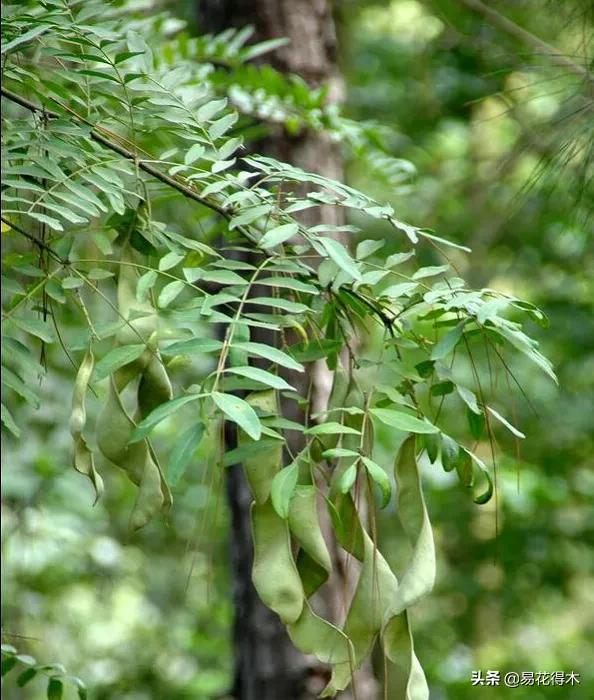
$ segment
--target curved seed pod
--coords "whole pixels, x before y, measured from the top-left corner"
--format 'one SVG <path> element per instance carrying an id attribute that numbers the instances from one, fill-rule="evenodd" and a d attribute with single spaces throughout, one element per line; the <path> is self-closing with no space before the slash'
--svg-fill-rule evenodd
<path id="1" fill-rule="evenodd" d="M 331 697 L 337 692 L 346 688 L 351 681 L 353 672 L 363 661 L 370 652 L 375 640 L 381 629 L 385 613 L 398 587 L 398 581 L 380 552 L 376 550 L 370 537 L 363 531 L 364 543 L 364 559 L 354 596 L 349 609 L 343 630 L 353 645 L 353 658 L 347 662 L 334 665 L 331 680 L 321 697 Z"/>
<path id="2" fill-rule="evenodd" d="M 243 464 L 247 479 L 257 504 L 263 504 L 269 499 L 272 481 L 282 466 L 282 444 L 280 440 L 278 447 L 273 447 L 260 454 L 256 453 L 254 456 L 244 459 Z M 249 395 L 246 400 L 252 407 L 260 409 L 265 414 L 278 415 L 278 405 L 276 393 L 273 389 L 260 392 L 256 392 Z M 244 431 L 238 429 L 238 446 L 253 441 Z"/>
<path id="3" fill-rule="evenodd" d="M 413 639 L 408 615 L 406 611 L 391 619 L 389 627 L 382 633 L 382 643 L 384 651 L 391 663 L 399 667 L 407 677 L 407 681 L 404 700 L 429 700 L 429 688 L 421 665 L 415 653 Z"/>
<path id="4" fill-rule="evenodd" d="M 130 518 L 130 525 L 131 529 L 136 530 L 145 526 L 161 509 L 164 503 L 164 497 L 161 488 L 161 474 L 147 450 L 145 460 L 143 476 L 136 501 L 133 508 Z"/>
<path id="5" fill-rule="evenodd" d="M 70 419 L 70 432 L 74 441 L 74 469 L 80 473 L 86 475 L 90 479 L 95 491 L 95 504 L 104 491 L 104 486 L 102 478 L 95 469 L 93 454 L 82 434 L 86 423 L 86 410 L 85 403 L 88 384 L 94 368 L 94 354 L 89 350 L 85 355 L 79 368 L 75 382 L 72 403 L 72 411 Z"/>
<path id="6" fill-rule="evenodd" d="M 289 515 L 288 522 L 290 530 L 301 546 L 313 560 L 319 564 L 329 575 L 332 568 L 331 558 L 326 545 L 319 522 L 317 505 L 318 497 L 318 490 L 313 486 L 298 485 L 295 490 L 289 506 Z"/>
<path id="7" fill-rule="evenodd" d="M 339 517 L 342 525 L 341 532 L 336 534 L 340 545 L 350 554 L 360 561 L 364 560 L 364 531 L 359 519 L 351 494 L 339 494 L 333 502 Z"/>
<path id="8" fill-rule="evenodd" d="M 424 500 L 421 482 L 415 454 L 416 448 L 415 435 L 410 435 L 402 444 L 395 466 L 395 474 L 397 485 L 397 497 L 398 515 L 404 530 L 413 545 L 413 551 L 411 561 L 391 602 L 385 617 L 382 633 L 382 642 L 384 650 L 389 660 L 403 669 L 408 675 L 406 694 L 406 700 L 426 700 L 430 696 L 423 671 L 414 653 L 412 636 L 406 611 L 409 607 L 428 594 L 433 588 L 436 573 L 435 552 L 432 530 Z"/>
<path id="9" fill-rule="evenodd" d="M 327 570 L 316 561 L 301 547 L 297 555 L 296 565 L 303 587 L 306 599 L 308 599 L 320 588 L 324 585 L 327 580 L 329 575 Z"/>
<path id="10" fill-rule="evenodd" d="M 140 416 L 143 418 L 147 416 L 156 408 L 160 405 L 172 399 L 173 395 L 172 387 L 166 370 L 161 359 L 155 352 L 150 362 L 142 374 L 138 390 L 138 403 Z"/>
<path id="11" fill-rule="evenodd" d="M 173 501 L 172 495 L 168 485 L 156 454 L 149 441 L 148 445 L 150 455 L 158 470 L 160 479 L 160 485 L 163 498 L 163 503 L 161 509 L 162 515 L 167 515 L 172 505 Z"/>
<path id="12" fill-rule="evenodd" d="M 350 663 L 354 656 L 354 652 L 351 642 L 342 631 L 314 613 L 306 600 L 301 615 L 296 622 L 287 626 L 288 633 L 294 645 L 305 654 L 312 654 L 323 663 L 333 664 Z"/>
<path id="13" fill-rule="evenodd" d="M 148 523 L 162 508 L 165 503 L 171 500 L 168 489 L 164 492 L 162 488 L 162 476 L 160 470 L 153 459 L 146 440 L 131 444 L 127 444 L 135 425 L 125 410 L 116 389 L 114 376 L 110 380 L 110 389 L 107 402 L 98 419 L 97 428 L 97 444 L 101 452 L 111 461 L 126 472 L 127 476 L 140 489 L 131 514 L 130 525 L 132 529 L 139 529 Z"/>
<path id="14" fill-rule="evenodd" d="M 304 592 L 292 553 L 289 532 L 286 522 L 277 515 L 270 501 L 262 504 L 253 503 L 251 511 L 254 546 L 254 562 L 252 572 L 252 580 L 255 588 L 265 605 L 278 614 L 284 624 L 292 624 L 300 618 L 304 603 Z"/>
<path id="15" fill-rule="evenodd" d="M 143 341 L 147 343 L 153 334 L 159 330 L 159 322 L 158 318 L 153 309 L 150 314 L 129 321 L 130 310 L 120 310 L 127 322 L 118 332 L 115 337 L 116 345 L 125 345 L 138 344 Z"/>
<path id="16" fill-rule="evenodd" d="M 129 478 L 138 487 L 142 481 L 147 452 L 147 447 L 144 441 L 128 445 L 128 441 L 134 428 L 134 424 L 122 405 L 115 384 L 115 380 L 112 374 L 107 401 L 98 418 L 96 429 L 97 446 L 106 458 L 126 471 Z"/>
<path id="17" fill-rule="evenodd" d="M 358 459 L 355 457 L 341 457 L 336 468 L 332 474 L 330 486 L 329 497 L 331 500 L 335 500 L 340 492 L 340 485 L 343 475 L 354 463 Z M 353 376 L 350 383 L 350 388 L 343 405 L 359 408 L 363 409 L 365 401 L 363 395 L 356 381 Z M 363 425 L 363 413 L 358 414 L 345 414 L 344 420 L 344 424 L 361 432 Z M 350 434 L 344 434 L 342 444 L 347 449 L 358 450 L 360 439 L 358 435 Z M 366 433 L 370 430 L 371 422 L 369 420 L 366 426 Z M 369 442 L 366 438 L 365 445 Z"/>
<path id="18" fill-rule="evenodd" d="M 395 465 L 395 475 L 397 487 L 397 503 L 398 515 L 403 528 L 413 547 L 411 561 L 401 580 L 397 595 L 390 605 L 390 615 L 395 616 L 415 603 L 431 591 L 435 581 L 436 571 L 435 550 L 432 529 L 423 495 L 420 476 L 415 455 L 415 436 L 411 435 L 402 444 Z"/>
<path id="19" fill-rule="evenodd" d="M 130 523 L 132 529 L 142 528 L 159 511 L 167 512 L 172 502 L 171 495 L 155 453 L 147 439 L 128 444 L 136 424 L 128 414 L 122 403 L 120 394 L 136 377 L 141 379 L 136 393 L 137 405 L 135 417 L 141 419 L 172 397 L 171 383 L 158 352 L 159 317 L 149 300 L 137 301 L 136 294 L 138 275 L 134 266 L 129 248 L 125 246 L 122 252 L 118 288 L 118 305 L 121 315 L 128 323 L 116 334 L 116 345 L 138 344 L 143 340 L 146 344 L 146 349 L 139 358 L 120 368 L 111 375 L 107 400 L 98 418 L 96 430 L 97 444 L 103 455 L 126 472 L 127 476 L 139 489 L 136 501 L 131 514 Z"/>

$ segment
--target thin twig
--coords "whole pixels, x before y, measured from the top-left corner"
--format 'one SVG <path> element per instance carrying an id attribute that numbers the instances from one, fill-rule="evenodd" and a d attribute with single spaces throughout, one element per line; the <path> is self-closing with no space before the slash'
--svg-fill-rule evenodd
<path id="1" fill-rule="evenodd" d="M 495 10 L 489 7 L 479 0 L 458 0 L 461 4 L 487 19 L 490 23 L 520 41 L 547 55 L 553 63 L 579 76 L 591 84 L 594 89 L 594 80 L 592 75 L 586 68 L 570 59 L 557 49 Z"/>

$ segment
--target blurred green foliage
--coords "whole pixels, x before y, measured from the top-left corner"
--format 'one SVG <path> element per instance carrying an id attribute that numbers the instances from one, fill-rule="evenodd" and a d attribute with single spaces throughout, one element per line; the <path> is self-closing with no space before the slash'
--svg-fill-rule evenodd
<path id="1" fill-rule="evenodd" d="M 372 2 L 344 2 L 341 7 L 342 63 L 348 87 L 348 114 L 356 120 L 374 119 L 392 128 L 389 146 L 393 156 L 413 162 L 417 179 L 397 184 L 379 179 L 364 157 L 350 157 L 347 180 L 376 197 L 392 203 L 398 216 L 473 248 L 472 256 L 453 256 L 454 262 L 475 285 L 492 287 L 522 296 L 546 310 L 553 330 L 530 329 L 557 367 L 560 389 L 514 356 L 506 357 L 534 408 L 511 386 L 507 408 L 527 437 L 518 453 L 512 439 L 502 435 L 497 460 L 499 499 L 485 507 L 474 506 L 454 479 L 425 464 L 427 498 L 439 552 L 437 589 L 413 613 L 417 648 L 435 700 L 475 698 L 587 699 L 594 683 L 594 461 L 594 247 L 592 243 L 592 103 L 584 100 L 577 80 L 453 0 Z M 133 487 L 107 469 L 106 497 L 93 508 L 90 485 L 70 468 L 68 360 L 56 353 L 47 357 L 52 371 L 39 388 L 40 410 L 10 399 L 19 424 L 28 426 L 25 440 L 3 440 L 2 554 L 3 558 L 3 640 L 45 662 L 58 661 L 87 682 L 94 700 L 192 699 L 222 697 L 231 680 L 232 656 L 229 634 L 232 614 L 226 555 L 227 520 L 219 468 L 198 459 L 174 490 L 175 506 L 167 523 L 157 522 L 130 538 L 126 522 L 134 500 Z M 512 19 L 584 64 L 591 54 L 594 26 L 576 1 L 563 6 L 535 0 L 523 3 L 491 2 Z M 574 671 L 581 674 L 581 686 L 472 688 L 472 670 L 508 671 Z M 391 560 L 405 564 L 407 551 L 390 508 L 380 519 L 381 546 Z M 163 199 L 155 216 L 187 226 L 198 226 L 189 207 L 171 206 Z M 449 397 L 442 408 L 454 436 L 463 418 L 462 407 Z M 30 683 L 26 694 L 6 681 L 5 698 L 42 697 L 42 680 Z M 396 450 L 393 432 L 384 433 L 377 459 L 388 467 Z M 489 356 L 476 357 L 489 396 Z M 175 424 L 159 432 L 164 445 L 170 444 Z M 440 262 L 431 249 L 426 249 L 425 265 Z M 367 224 L 366 237 L 388 234 Z M 507 379 L 493 374 L 492 383 L 502 388 Z M 477 448 L 489 460 L 489 444 Z"/>
<path id="2" fill-rule="evenodd" d="M 401 134 L 393 151 L 417 166 L 418 179 L 405 191 L 392 196 L 353 161 L 348 174 L 356 185 L 390 201 L 400 215 L 471 247 L 474 253 L 455 262 L 476 286 L 493 287 L 523 296 L 543 309 L 550 319 L 550 330 L 530 329 L 558 370 L 560 386 L 558 390 L 515 357 L 506 357 L 533 406 L 533 410 L 512 385 L 508 405 L 527 437 L 518 450 L 506 435 L 497 458 L 499 501 L 482 508 L 470 505 L 455 478 L 448 479 L 427 467 L 428 502 L 440 553 L 437 588 L 413 618 L 418 649 L 435 699 L 494 698 L 588 698 L 594 683 L 591 660 L 594 656 L 594 413 L 594 215 L 593 103 L 576 78 L 491 26 L 456 2 L 396 0 L 388 3 L 349 3 L 341 37 L 351 113 L 356 119 L 376 118 Z M 586 5 L 575 3 L 488 3 L 584 65 L 592 61 L 594 27 Z M 510 671 L 580 671 L 581 687 L 471 687 L 471 671 Z M 388 513 L 381 523 L 382 545 L 404 563 L 401 544 Z M 461 407 L 443 403 L 455 435 Z M 477 357 L 480 375 L 489 378 L 488 358 Z M 395 448 L 385 436 L 385 460 L 390 460 Z M 493 376 L 493 385 L 505 383 L 504 376 Z M 485 459 L 490 455 L 489 444 L 483 445 Z M 496 538 L 496 506 L 499 532 Z"/>

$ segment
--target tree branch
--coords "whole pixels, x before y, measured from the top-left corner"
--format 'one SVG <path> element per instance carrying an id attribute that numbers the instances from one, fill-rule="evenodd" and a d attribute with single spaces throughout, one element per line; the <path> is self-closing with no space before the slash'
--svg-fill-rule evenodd
<path id="1" fill-rule="evenodd" d="M 41 249 L 45 251 L 50 255 L 58 262 L 63 265 L 69 265 L 68 261 L 63 259 L 49 246 L 42 241 L 2 215 L 0 218 L 2 222 L 18 233 L 31 241 Z"/>
<path id="2" fill-rule="evenodd" d="M 522 42 L 548 55 L 552 62 L 579 76 L 594 86 L 594 80 L 592 75 L 587 69 L 563 54 L 557 49 L 515 23 L 495 10 L 487 6 L 480 0 L 458 0 L 461 4 L 487 19 L 493 25 Z"/>
<path id="3" fill-rule="evenodd" d="M 138 158 L 134 153 L 98 132 L 99 127 L 90 122 L 60 103 L 54 100 L 63 109 L 80 121 L 94 128 L 89 135 L 93 140 L 105 147 L 117 153 L 125 159 L 138 163 L 138 167 L 149 175 L 181 193 L 183 195 L 211 209 L 228 220 L 231 218 L 232 214 L 216 203 L 204 197 L 191 187 L 162 172 L 153 166 Z M 36 104 L 2 86 L 1 91 L 2 96 L 34 113 L 42 114 L 49 118 L 60 118 L 60 114 L 41 105 Z M 242 234 L 251 241 L 255 242 L 252 236 L 245 229 L 241 229 Z"/>

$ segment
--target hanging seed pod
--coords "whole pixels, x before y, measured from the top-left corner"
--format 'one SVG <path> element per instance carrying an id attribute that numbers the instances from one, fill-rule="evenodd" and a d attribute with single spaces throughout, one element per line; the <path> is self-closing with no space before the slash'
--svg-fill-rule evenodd
<path id="1" fill-rule="evenodd" d="M 86 395 L 88 384 L 94 368 L 94 357 L 90 349 L 85 355 L 79 368 L 75 382 L 72 403 L 72 410 L 70 420 L 70 432 L 74 441 L 74 461 L 73 465 L 76 471 L 87 476 L 91 480 L 95 493 L 95 504 L 104 492 L 103 480 L 95 468 L 93 454 L 82 434 L 86 424 Z"/>
<path id="2" fill-rule="evenodd" d="M 98 418 L 96 430 L 97 444 L 103 455 L 126 472 L 127 476 L 139 489 L 130 519 L 130 527 L 135 530 L 144 526 L 159 512 L 167 512 L 173 501 L 156 456 L 147 438 L 129 444 L 135 426 L 159 406 L 172 398 L 171 384 L 158 351 L 159 318 L 149 300 L 140 301 L 136 300 L 136 285 L 138 276 L 133 266 L 131 253 L 125 245 L 122 254 L 118 287 L 118 309 L 126 323 L 116 336 L 116 346 L 146 342 L 146 349 L 138 358 L 115 371 L 110 378 L 107 401 Z M 136 395 L 136 407 L 133 420 L 128 414 L 121 400 L 121 392 L 135 380 L 139 380 Z"/>
<path id="3" fill-rule="evenodd" d="M 300 578 L 293 557 L 287 523 L 278 516 L 270 501 L 262 504 L 253 503 L 251 512 L 254 544 L 254 562 L 252 572 L 252 580 L 255 588 L 263 602 L 272 610 L 278 614 L 284 624 L 294 623 L 301 615 L 304 602 L 304 593 Z"/>
<path id="4" fill-rule="evenodd" d="M 269 499 L 272 482 L 276 474 L 282 469 L 282 443 L 279 439 L 278 447 L 273 447 L 262 453 L 244 459 L 243 464 L 247 479 L 256 503 L 263 504 Z M 265 415 L 278 415 L 278 402 L 275 389 L 252 393 L 245 399 L 254 409 L 260 409 Z M 253 441 L 243 430 L 238 430 L 238 445 L 240 446 Z"/>

